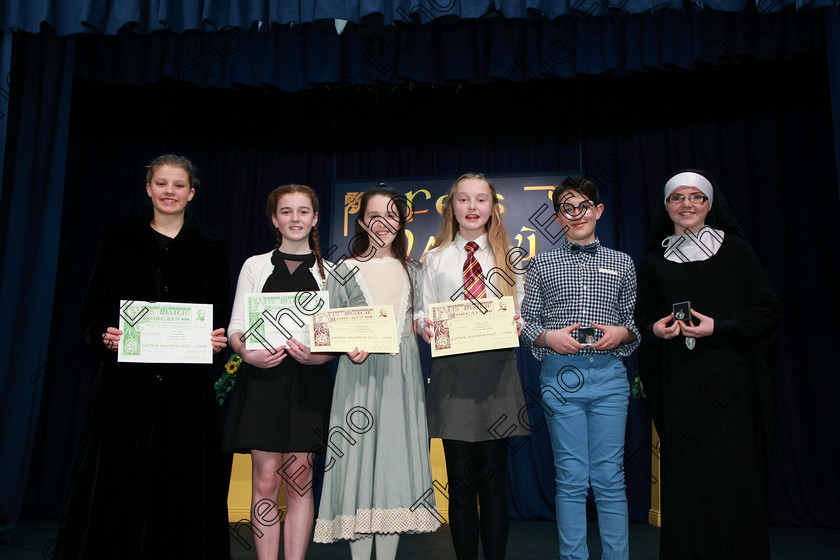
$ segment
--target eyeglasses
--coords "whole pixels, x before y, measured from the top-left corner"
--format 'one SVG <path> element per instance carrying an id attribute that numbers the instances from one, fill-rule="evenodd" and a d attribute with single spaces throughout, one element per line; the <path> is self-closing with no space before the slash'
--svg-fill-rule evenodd
<path id="1" fill-rule="evenodd" d="M 583 201 L 578 207 L 570 203 L 563 203 L 559 204 L 555 207 L 555 211 L 560 213 L 565 217 L 570 219 L 583 216 L 593 211 L 595 204 L 593 200 Z"/>
<path id="2" fill-rule="evenodd" d="M 705 202 L 709 198 L 705 195 L 700 193 L 693 193 L 688 196 L 688 200 L 693 204 L 701 204 Z M 671 194 L 665 200 L 670 204 L 679 204 L 683 202 L 686 198 L 686 196 L 679 194 Z"/>

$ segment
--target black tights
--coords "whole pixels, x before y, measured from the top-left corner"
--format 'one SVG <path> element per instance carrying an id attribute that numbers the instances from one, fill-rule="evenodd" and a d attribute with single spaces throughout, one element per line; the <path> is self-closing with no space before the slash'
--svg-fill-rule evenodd
<path id="1" fill-rule="evenodd" d="M 504 560 L 508 531 L 508 507 L 506 491 L 507 456 L 507 439 L 471 442 L 444 439 L 443 444 L 449 484 L 449 522 L 457 560 L 477 560 L 479 531 L 485 560 Z M 476 495 L 481 509 L 480 521 L 476 503 Z"/>

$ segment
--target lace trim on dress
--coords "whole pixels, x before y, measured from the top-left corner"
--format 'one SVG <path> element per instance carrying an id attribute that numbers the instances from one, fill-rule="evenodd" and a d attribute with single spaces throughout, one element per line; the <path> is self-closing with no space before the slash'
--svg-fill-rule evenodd
<path id="1" fill-rule="evenodd" d="M 313 541 L 320 543 L 330 543 L 339 540 L 354 540 L 374 534 L 421 533 L 436 531 L 441 525 L 440 515 L 437 511 L 433 513 L 423 504 L 418 504 L 415 509 L 407 508 L 379 509 L 358 509 L 355 516 L 337 516 L 332 520 L 317 519 L 315 528 Z"/>

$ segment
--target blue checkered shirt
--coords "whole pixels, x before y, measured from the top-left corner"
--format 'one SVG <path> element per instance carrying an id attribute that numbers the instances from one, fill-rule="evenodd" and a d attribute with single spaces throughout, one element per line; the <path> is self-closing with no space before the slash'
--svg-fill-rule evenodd
<path id="1" fill-rule="evenodd" d="M 600 324 L 623 326 L 635 334 L 636 339 L 630 343 L 622 344 L 611 351 L 600 351 L 585 347 L 576 355 L 607 354 L 622 357 L 630 355 L 639 344 L 640 335 L 633 318 L 637 287 L 635 270 L 632 260 L 627 254 L 601 246 L 596 237 L 596 253 L 571 252 L 572 243 L 565 239 L 560 247 L 539 254 L 534 257 L 527 271 L 524 298 L 521 309 L 522 318 L 525 322 L 521 334 L 523 340 L 530 344 L 535 357 L 541 360 L 548 354 L 556 354 L 552 349 L 533 346 L 533 341 L 545 331 L 563 328 L 579 322 L 588 327 L 593 321 Z M 596 338 L 601 338 L 601 331 L 595 330 Z M 577 329 L 570 334 L 577 338 Z"/>

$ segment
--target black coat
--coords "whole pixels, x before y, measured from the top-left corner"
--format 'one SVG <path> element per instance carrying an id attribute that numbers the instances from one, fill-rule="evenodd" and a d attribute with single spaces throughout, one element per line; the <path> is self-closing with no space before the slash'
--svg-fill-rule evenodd
<path id="1" fill-rule="evenodd" d="M 140 558 L 229 558 L 229 542 L 217 405 L 212 384 L 222 371 L 221 365 L 145 364 L 117 363 L 116 352 L 105 350 L 101 337 L 108 326 L 117 327 L 120 300 L 164 301 L 214 304 L 213 328 L 227 327 L 229 283 L 226 245 L 221 238 L 188 213 L 182 231 L 163 248 L 149 225 L 151 214 L 114 229 L 101 244 L 80 313 L 80 323 L 84 338 L 102 356 L 103 365 L 96 383 L 62 515 L 55 559 Z"/>

